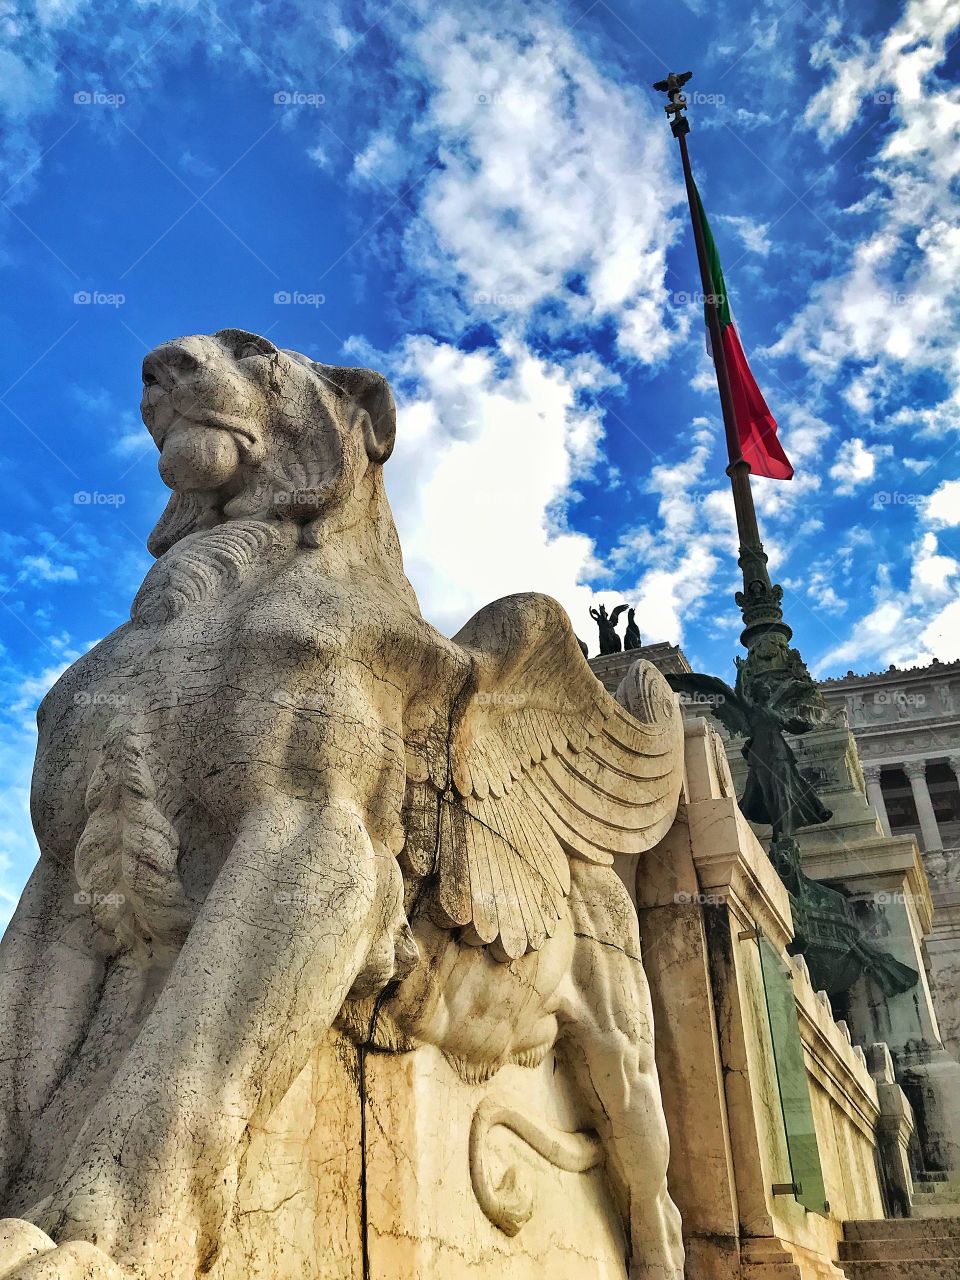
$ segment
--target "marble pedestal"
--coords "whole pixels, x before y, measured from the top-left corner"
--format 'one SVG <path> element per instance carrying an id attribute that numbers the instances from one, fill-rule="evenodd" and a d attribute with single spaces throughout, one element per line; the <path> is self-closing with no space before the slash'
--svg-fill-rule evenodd
<path id="1" fill-rule="evenodd" d="M 844 725 L 829 725 L 792 740 L 801 766 L 833 813 L 829 823 L 803 829 L 799 836 L 805 873 L 847 893 L 870 941 L 919 973 L 917 986 L 899 995 L 888 996 L 862 976 L 847 993 L 845 1016 L 855 1042 L 865 1047 L 879 1040 L 890 1046 L 897 1077 L 914 1107 L 920 1171 L 960 1178 L 960 1062 L 945 1049 L 929 977 L 924 943 L 934 932 L 933 902 L 923 859 L 913 835 L 887 835 L 867 792 L 854 736 Z M 949 989 L 956 965 L 956 931 L 947 917 L 937 940 L 933 968 L 941 986 Z M 727 746 L 736 785 L 742 790 L 745 768 L 735 739 Z M 757 836 L 767 842 L 770 828 L 754 827 Z"/>
<path id="2" fill-rule="evenodd" d="M 568 1131 L 582 1128 L 563 1069 L 553 1054 L 536 1070 L 507 1065 L 488 1084 L 466 1085 L 434 1048 L 399 1055 L 366 1053 L 361 1096 L 359 1051 L 344 1037 L 331 1032 L 271 1118 L 267 1128 L 252 1135 L 235 1215 L 210 1280 L 461 1280 L 583 1280 L 626 1280 L 626 1243 L 602 1166 L 578 1174 L 556 1168 L 505 1127 L 490 1130 L 484 1155 L 493 1185 L 505 1177 L 528 1189 L 533 1205 L 529 1220 L 512 1238 L 491 1223 L 480 1208 L 471 1180 L 470 1126 L 478 1104 L 486 1098 Z"/>
<path id="3" fill-rule="evenodd" d="M 792 935 L 789 900 L 764 851 L 737 806 L 722 743 L 702 719 L 686 725 L 685 803 L 668 838 L 636 864 L 636 900 L 657 1028 L 656 1053 L 671 1144 L 670 1189 L 681 1213 L 689 1280 L 822 1280 L 843 1275 L 836 1262 L 843 1220 L 882 1217 L 885 1209 L 876 1164 L 877 1141 L 891 1104 L 882 1105 L 862 1050 L 852 1045 L 846 1028 L 835 1022 L 826 996 L 813 990 L 803 960 L 788 960 L 784 950 Z M 793 990 L 825 1190 L 824 1212 L 811 1212 L 783 1189 L 791 1175 L 755 931 L 758 927 L 780 953 Z M 903 1138 L 910 1133 L 909 1110 L 896 1083 L 885 1079 L 897 1102 L 896 1166 L 903 1184 Z"/>

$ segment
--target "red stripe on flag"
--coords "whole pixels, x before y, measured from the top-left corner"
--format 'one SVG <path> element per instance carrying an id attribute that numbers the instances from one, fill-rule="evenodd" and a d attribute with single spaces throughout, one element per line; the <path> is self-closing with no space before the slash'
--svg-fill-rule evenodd
<path id="1" fill-rule="evenodd" d="M 753 376 L 742 348 L 735 326 L 732 322 L 723 329 L 722 338 L 733 402 L 738 435 L 743 458 L 747 461 L 753 474 L 769 478 L 787 480 L 793 478 L 794 470 L 786 456 L 777 436 L 777 425 Z"/>

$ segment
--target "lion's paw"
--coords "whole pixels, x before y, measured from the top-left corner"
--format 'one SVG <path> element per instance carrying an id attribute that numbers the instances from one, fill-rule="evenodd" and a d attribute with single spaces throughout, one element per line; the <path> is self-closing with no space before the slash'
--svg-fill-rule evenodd
<path id="1" fill-rule="evenodd" d="M 97 1247 L 85 1242 L 72 1242 L 59 1246 L 37 1227 L 30 1223 L 19 1219 L 0 1220 L 0 1280 L 129 1280 L 129 1276 Z"/>
<path id="2" fill-rule="evenodd" d="M 379 994 L 390 982 L 403 980 L 420 962 L 420 951 L 407 920 L 404 916 L 391 932 L 383 933 L 370 948 L 364 965 L 350 991 L 348 999 L 356 1000 Z"/>

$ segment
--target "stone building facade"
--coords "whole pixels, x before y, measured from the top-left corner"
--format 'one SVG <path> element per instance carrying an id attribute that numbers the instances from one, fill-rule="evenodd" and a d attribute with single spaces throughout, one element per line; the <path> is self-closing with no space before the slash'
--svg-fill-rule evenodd
<path id="1" fill-rule="evenodd" d="M 960 666 L 960 662 L 824 681 L 820 689 L 832 714 L 823 726 L 792 740 L 801 772 L 813 783 L 832 815 L 828 823 L 799 832 L 804 871 L 844 892 L 862 923 L 866 937 L 919 974 L 916 986 L 900 996 L 886 997 L 863 978 L 834 1003 L 834 1014 L 850 1026 L 855 1042 L 865 1046 L 882 1040 L 890 1046 L 899 1080 L 913 1105 L 921 1140 L 913 1152 L 917 1192 L 936 1192 L 954 1211 L 960 1196 L 960 750 Z M 637 656 L 647 658 L 667 674 L 691 669 L 677 646 L 659 644 L 590 660 L 595 674 L 612 691 Z M 721 729 L 737 795 L 742 794 L 746 772 L 741 742 Z M 690 705 L 684 713 L 689 720 L 705 712 Z M 754 826 L 755 833 L 765 844 L 771 831 Z"/>
<path id="2" fill-rule="evenodd" d="M 933 902 L 932 928 L 925 940 L 929 975 L 944 1045 L 960 1060 L 960 662 L 934 662 L 928 666 L 857 675 L 849 671 L 845 677 L 821 682 L 822 693 L 830 709 L 844 711 L 855 738 L 862 763 L 867 796 L 888 836 L 915 835 L 920 848 Z"/>

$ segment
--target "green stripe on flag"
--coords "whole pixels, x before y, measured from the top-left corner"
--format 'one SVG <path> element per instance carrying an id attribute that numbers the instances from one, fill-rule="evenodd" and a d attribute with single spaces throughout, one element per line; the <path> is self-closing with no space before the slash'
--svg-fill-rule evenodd
<path id="1" fill-rule="evenodd" d="M 699 191 L 695 186 L 698 210 L 705 243 L 712 284 L 718 307 L 719 321 L 722 330 L 733 322 L 723 274 L 713 234 L 704 210 Z"/>

